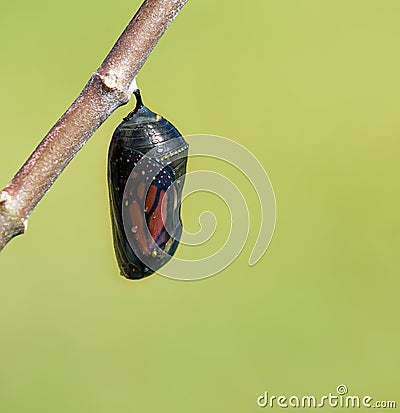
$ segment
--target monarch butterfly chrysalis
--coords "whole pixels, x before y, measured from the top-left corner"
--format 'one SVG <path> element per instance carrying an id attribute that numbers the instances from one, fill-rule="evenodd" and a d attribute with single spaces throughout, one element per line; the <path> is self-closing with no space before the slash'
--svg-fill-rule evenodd
<path id="1" fill-rule="evenodd" d="M 180 218 L 180 205 L 186 169 L 188 146 L 182 136 L 172 124 L 162 117 L 152 112 L 143 104 L 139 90 L 134 91 L 137 101 L 136 106 L 116 129 L 111 140 L 108 157 L 108 181 L 112 227 L 115 253 L 122 275 L 130 279 L 140 279 L 153 273 L 169 260 L 177 248 L 182 230 Z"/>

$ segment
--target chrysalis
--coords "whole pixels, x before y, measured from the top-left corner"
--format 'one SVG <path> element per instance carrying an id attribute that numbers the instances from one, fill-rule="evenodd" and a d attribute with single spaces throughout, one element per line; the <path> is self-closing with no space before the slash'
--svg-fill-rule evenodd
<path id="1" fill-rule="evenodd" d="M 122 275 L 130 279 L 139 279 L 147 276 L 156 271 L 169 260 L 177 248 L 182 230 L 180 216 L 180 205 L 186 169 L 188 146 L 182 136 L 172 124 L 143 105 L 139 89 L 134 92 L 137 100 L 136 106 L 116 129 L 111 140 L 108 157 L 108 181 L 112 227 L 115 253 Z"/>

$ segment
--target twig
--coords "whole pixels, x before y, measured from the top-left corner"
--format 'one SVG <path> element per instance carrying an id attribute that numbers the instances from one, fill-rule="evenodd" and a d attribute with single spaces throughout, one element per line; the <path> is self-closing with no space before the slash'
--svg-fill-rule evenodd
<path id="1" fill-rule="evenodd" d="M 29 215 L 62 171 L 91 136 L 116 108 L 127 103 L 135 87 L 135 79 L 139 71 L 162 35 L 188 0 L 145 0 L 100 67 L 91 77 L 79 96 L 51 129 L 26 162 L 0 194 L 0 250 L 15 236 L 23 233 L 26 229 Z"/>

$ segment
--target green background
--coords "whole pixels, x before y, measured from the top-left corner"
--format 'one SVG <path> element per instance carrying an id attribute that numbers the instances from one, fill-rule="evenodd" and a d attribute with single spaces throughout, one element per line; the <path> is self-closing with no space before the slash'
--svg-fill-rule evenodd
<path id="1" fill-rule="evenodd" d="M 256 398 L 266 390 L 275 395 L 329 394 L 341 383 L 346 384 L 350 394 L 400 402 L 399 383 L 399 276 L 400 204 L 399 187 L 400 5 L 398 1 L 260 0 L 241 4 L 227 1 L 191 0 L 169 29 L 142 70 L 138 80 L 148 106 L 167 117 L 185 134 L 207 133 L 225 136 L 242 144 L 258 156 L 274 186 L 278 210 L 276 232 L 267 253 L 254 268 L 246 264 L 257 234 L 258 220 L 253 221 L 244 251 L 232 265 L 213 278 L 195 282 L 177 282 L 157 275 L 139 282 L 129 282 L 118 275 L 112 248 L 106 182 L 106 155 L 111 133 L 133 104 L 117 110 L 80 152 L 31 215 L 28 232 L 12 241 L 0 255 L 0 412 L 257 412 Z M 3 188 L 55 121 L 73 101 L 139 6 L 139 1 L 116 0 L 108 4 L 92 0 L 62 2 L 38 1 L 3 2 L 0 17 L 1 141 L 0 184 Z M 199 212 L 219 202 L 201 194 L 184 205 L 184 223 L 195 229 Z M 252 216 L 259 217 L 252 188 L 243 186 Z M 221 219 L 219 230 L 226 235 L 227 220 Z"/>

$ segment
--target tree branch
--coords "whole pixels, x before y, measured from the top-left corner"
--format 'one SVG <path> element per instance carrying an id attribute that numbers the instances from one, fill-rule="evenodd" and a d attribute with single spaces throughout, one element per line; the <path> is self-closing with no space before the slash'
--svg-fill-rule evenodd
<path id="1" fill-rule="evenodd" d="M 116 108 L 127 103 L 135 87 L 135 79 L 139 71 L 162 35 L 187 1 L 188 0 L 145 0 L 100 67 L 91 77 L 79 96 L 51 129 L 11 181 L 0 194 L 0 250 L 15 236 L 23 233 L 26 229 L 29 215 L 62 171 L 91 136 Z"/>

